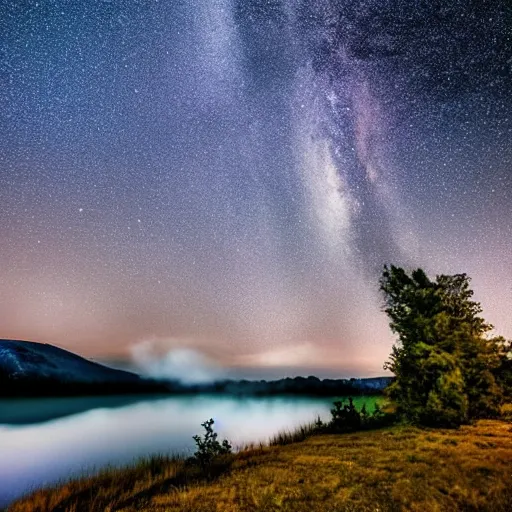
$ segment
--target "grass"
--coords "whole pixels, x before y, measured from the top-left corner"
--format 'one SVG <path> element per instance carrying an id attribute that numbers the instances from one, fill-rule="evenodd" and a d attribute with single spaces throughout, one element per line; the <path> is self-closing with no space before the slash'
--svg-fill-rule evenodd
<path id="1" fill-rule="evenodd" d="M 74 512 L 114 511 L 169 512 L 175 511 L 194 512 L 286 512 L 290 511 L 327 512 L 456 511 L 509 512 L 512 508 L 512 424 L 506 421 L 486 420 L 454 430 L 421 429 L 408 426 L 397 426 L 357 433 L 312 435 L 313 426 L 306 426 L 296 432 L 279 434 L 268 445 L 249 448 L 218 461 L 207 476 L 196 467 L 179 458 L 156 457 L 142 461 L 130 468 L 106 470 L 95 476 L 72 481 L 50 489 L 38 491 L 12 505 L 9 510 L 13 512 L 51 511 Z"/>
<path id="2" fill-rule="evenodd" d="M 311 423 L 300 426 L 294 430 L 281 431 L 277 433 L 277 434 L 269 439 L 269 446 L 282 446 L 303 441 L 309 437 L 317 433 L 318 427 L 317 423 Z M 260 446 L 261 449 L 264 446 Z"/>
<path id="3" fill-rule="evenodd" d="M 504 420 L 512 422 L 512 403 L 508 403 L 502 406 L 501 414 Z"/>

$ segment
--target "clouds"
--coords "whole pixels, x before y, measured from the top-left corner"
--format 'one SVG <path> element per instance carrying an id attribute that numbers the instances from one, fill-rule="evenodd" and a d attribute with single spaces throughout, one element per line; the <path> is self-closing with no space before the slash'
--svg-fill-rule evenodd
<path id="1" fill-rule="evenodd" d="M 158 379 L 176 380 L 184 384 L 191 384 L 208 383 L 220 379 L 223 375 L 223 370 L 212 358 L 196 348 L 189 347 L 190 342 L 183 342 L 183 340 L 171 339 L 164 340 L 148 339 L 135 344 L 130 349 L 133 362 L 136 368 L 141 374 Z"/>

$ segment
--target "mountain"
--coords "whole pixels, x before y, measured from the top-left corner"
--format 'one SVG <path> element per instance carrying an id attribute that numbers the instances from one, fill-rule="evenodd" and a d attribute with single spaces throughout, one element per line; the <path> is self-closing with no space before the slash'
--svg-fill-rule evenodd
<path id="1" fill-rule="evenodd" d="M 35 396 L 44 395 L 105 394 L 163 390 L 161 385 L 154 381 L 144 379 L 134 373 L 110 368 L 86 359 L 63 349 L 47 344 L 24 341 L 8 340 L 0 340 L 0 396 L 27 395 Z"/>

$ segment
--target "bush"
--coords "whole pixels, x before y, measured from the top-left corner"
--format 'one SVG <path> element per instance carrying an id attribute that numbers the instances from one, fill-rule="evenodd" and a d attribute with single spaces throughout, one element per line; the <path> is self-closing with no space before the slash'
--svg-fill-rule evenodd
<path id="1" fill-rule="evenodd" d="M 395 419 L 392 414 L 388 414 L 383 412 L 378 404 L 375 404 L 374 410 L 370 415 L 365 403 L 359 412 L 354 404 L 352 397 L 349 397 L 346 403 L 344 400 L 335 401 L 331 410 L 332 419 L 330 423 L 325 426 L 325 430 L 338 432 L 341 431 L 354 431 L 381 427 L 393 423 Z"/>
<path id="2" fill-rule="evenodd" d="M 343 400 L 335 401 L 331 410 L 332 419 L 331 422 L 331 426 L 336 430 L 359 430 L 362 425 L 362 421 L 361 414 L 357 410 L 353 402 L 353 400 L 350 396 L 348 403 L 344 403 Z M 365 411 L 366 413 L 366 406 Z"/>
<path id="3" fill-rule="evenodd" d="M 194 435 L 193 438 L 196 444 L 197 449 L 192 458 L 204 468 L 212 464 L 214 459 L 220 456 L 232 453 L 232 446 L 225 438 L 221 443 L 217 440 L 218 434 L 213 431 L 214 419 L 209 419 L 200 425 L 205 428 L 205 433 L 203 437 L 199 435 Z"/>

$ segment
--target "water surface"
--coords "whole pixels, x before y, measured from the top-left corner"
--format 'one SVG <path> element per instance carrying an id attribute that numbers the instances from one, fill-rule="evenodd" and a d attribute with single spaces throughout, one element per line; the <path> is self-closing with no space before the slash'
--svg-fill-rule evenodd
<path id="1" fill-rule="evenodd" d="M 0 400 L 0 506 L 31 490 L 63 479 L 93 471 L 110 464 L 119 465 L 128 463 L 139 457 L 157 453 L 177 453 L 192 454 L 195 446 L 191 436 L 202 431 L 200 424 L 212 416 L 220 437 L 229 439 L 235 447 L 248 442 L 265 441 L 274 434 L 314 420 L 318 416 L 329 419 L 332 400 L 291 397 L 251 398 L 201 395 L 176 397 L 162 396 L 125 396 Z"/>

